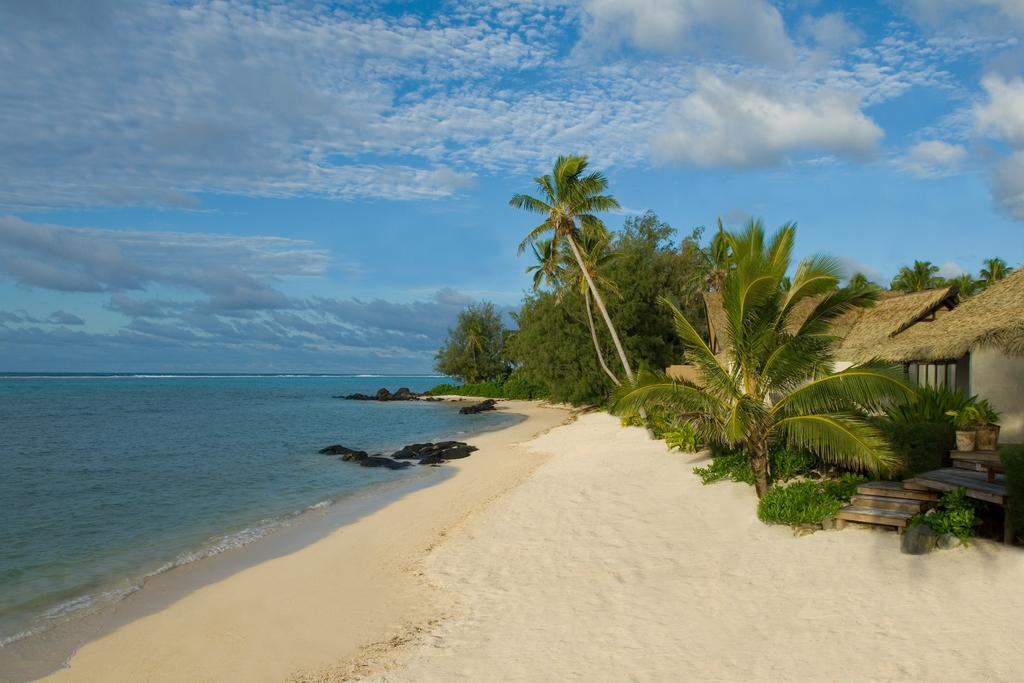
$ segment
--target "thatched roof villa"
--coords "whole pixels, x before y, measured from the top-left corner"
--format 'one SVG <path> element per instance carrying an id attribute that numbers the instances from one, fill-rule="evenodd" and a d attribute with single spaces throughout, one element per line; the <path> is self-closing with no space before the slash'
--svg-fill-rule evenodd
<path id="1" fill-rule="evenodd" d="M 962 303 L 954 286 L 908 294 L 886 292 L 876 306 L 843 316 L 831 329 L 840 340 L 836 355 L 838 369 L 876 357 L 904 364 L 913 383 L 934 386 L 955 386 L 968 394 L 986 398 L 1002 416 L 1001 441 L 1008 443 L 1024 443 L 1024 268 Z M 726 324 L 719 294 L 705 294 L 710 342 L 714 351 L 721 352 L 723 343 L 720 332 Z M 808 314 L 816 302 L 808 300 L 796 313 L 791 323 L 795 324 Z M 682 377 L 687 366 L 674 366 L 669 369 L 671 375 Z"/>

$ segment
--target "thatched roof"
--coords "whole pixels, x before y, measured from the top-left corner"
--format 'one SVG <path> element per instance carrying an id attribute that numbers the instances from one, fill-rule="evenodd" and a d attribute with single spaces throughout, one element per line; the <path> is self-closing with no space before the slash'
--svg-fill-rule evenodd
<path id="1" fill-rule="evenodd" d="M 854 322 L 845 334 L 837 334 L 844 338 L 836 353 L 837 360 L 853 362 L 862 362 L 878 356 L 881 349 L 890 346 L 895 338 L 906 330 L 929 325 L 944 317 L 958 304 L 957 291 L 954 286 L 912 293 L 886 292 L 876 305 L 859 312 Z"/>
<path id="2" fill-rule="evenodd" d="M 938 317 L 934 322 L 918 324 L 893 337 L 891 341 L 875 351 L 874 355 L 898 362 L 951 360 L 960 358 L 976 348 L 990 346 L 998 348 L 1009 355 L 1024 356 L 1024 270 L 1018 270 L 1006 278 L 967 300 L 950 312 Z"/>
<path id="3" fill-rule="evenodd" d="M 831 333 L 841 340 L 835 357 L 840 361 L 859 362 L 876 357 L 880 348 L 890 345 L 893 339 L 917 323 L 925 324 L 928 319 L 942 319 L 958 304 L 957 291 L 954 286 L 914 293 L 885 292 L 879 302 L 871 308 L 854 310 L 836 320 L 831 327 Z M 706 306 L 711 347 L 717 353 L 724 351 L 724 344 L 719 331 L 725 329 L 727 322 L 720 293 L 706 293 L 704 297 Z M 792 332 L 808 317 L 822 297 L 813 297 L 801 301 L 794 310 L 789 321 L 789 327 Z"/>

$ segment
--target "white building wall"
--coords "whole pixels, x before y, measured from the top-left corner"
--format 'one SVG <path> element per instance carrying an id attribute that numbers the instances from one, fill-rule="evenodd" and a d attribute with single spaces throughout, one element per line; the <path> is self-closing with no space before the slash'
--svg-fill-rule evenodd
<path id="1" fill-rule="evenodd" d="M 970 354 L 970 393 L 982 399 L 988 399 L 994 409 L 1001 413 L 1001 424 L 1000 443 L 1024 443 L 1024 358 L 1008 356 L 995 348 L 978 349 Z"/>

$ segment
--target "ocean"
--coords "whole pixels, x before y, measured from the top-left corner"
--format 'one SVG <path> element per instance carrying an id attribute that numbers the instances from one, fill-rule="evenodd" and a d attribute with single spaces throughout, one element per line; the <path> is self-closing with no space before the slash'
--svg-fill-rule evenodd
<path id="1" fill-rule="evenodd" d="M 417 393 L 449 378 L 416 376 L 0 375 L 0 647 L 108 606 L 139 589 L 150 576 L 257 540 L 306 512 L 324 507 L 359 493 L 364 495 L 430 468 L 414 467 L 400 471 L 364 468 L 316 452 L 332 443 L 385 454 L 411 442 L 461 438 L 511 423 L 516 418 L 502 413 L 459 416 L 457 404 L 441 402 L 361 402 L 331 398 L 336 395 L 408 387 Z"/>

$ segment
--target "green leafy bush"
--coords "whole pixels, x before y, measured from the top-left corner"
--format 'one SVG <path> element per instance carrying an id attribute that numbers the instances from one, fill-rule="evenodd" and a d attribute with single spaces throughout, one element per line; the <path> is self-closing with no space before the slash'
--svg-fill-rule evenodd
<path id="1" fill-rule="evenodd" d="M 758 516 L 764 523 L 793 525 L 816 524 L 821 523 L 825 518 L 835 515 L 841 507 L 847 503 L 859 485 L 867 481 L 863 476 L 849 473 L 836 480 L 805 480 L 796 482 L 783 487 L 777 486 L 770 489 L 758 503 Z"/>
<path id="2" fill-rule="evenodd" d="M 953 448 L 955 441 L 954 429 L 948 421 L 932 422 L 905 422 L 888 419 L 878 419 L 877 424 L 889 440 L 894 452 L 899 455 L 903 465 L 902 469 L 898 474 L 904 477 L 941 468 L 945 465 L 948 452 Z"/>
<path id="3" fill-rule="evenodd" d="M 921 386 L 916 388 L 910 398 L 904 403 L 899 404 L 887 410 L 886 414 L 889 419 L 895 422 L 907 424 L 928 423 L 951 423 L 950 412 L 957 412 L 966 406 L 974 402 L 974 397 L 968 397 L 960 391 L 942 387 Z"/>
<path id="4" fill-rule="evenodd" d="M 770 455 L 770 464 L 772 479 L 776 481 L 787 481 L 812 471 L 820 464 L 817 456 L 805 450 L 786 448 L 780 448 L 777 450 L 773 450 Z"/>
<path id="5" fill-rule="evenodd" d="M 749 460 L 743 452 L 714 456 L 711 463 L 705 467 L 697 467 L 694 471 L 705 485 L 723 480 L 737 481 L 753 485 L 754 479 Z M 770 451 L 770 464 L 773 481 L 788 481 L 799 476 L 807 474 L 816 468 L 819 463 L 818 457 L 805 451 L 783 448 Z"/>
<path id="6" fill-rule="evenodd" d="M 723 480 L 735 481 L 753 485 L 754 478 L 749 460 L 743 452 L 738 454 L 725 455 L 714 457 L 708 466 L 695 468 L 694 473 L 698 475 L 705 485 Z"/>
<path id="7" fill-rule="evenodd" d="M 456 395 L 486 398 L 499 398 L 529 400 L 546 398 L 542 388 L 532 384 L 526 380 L 514 370 L 507 378 L 483 382 L 455 385 L 448 383 L 440 384 L 425 392 L 430 395 Z"/>
<path id="8" fill-rule="evenodd" d="M 694 429 L 690 426 L 684 424 L 677 428 L 664 434 L 663 437 L 670 449 L 691 453 L 697 451 L 698 447 L 697 435 Z"/>
<path id="9" fill-rule="evenodd" d="M 1000 453 L 1000 459 L 1005 469 L 1008 495 L 1009 514 L 1018 535 L 1024 533 L 1024 446 L 1018 446 L 1003 447 Z"/>
<path id="10" fill-rule="evenodd" d="M 917 515 L 910 520 L 910 524 L 925 524 L 938 534 L 950 533 L 965 541 L 974 535 L 975 529 L 981 522 L 973 502 L 967 495 L 964 487 L 945 492 L 940 498 L 938 506 L 922 514 Z"/>

